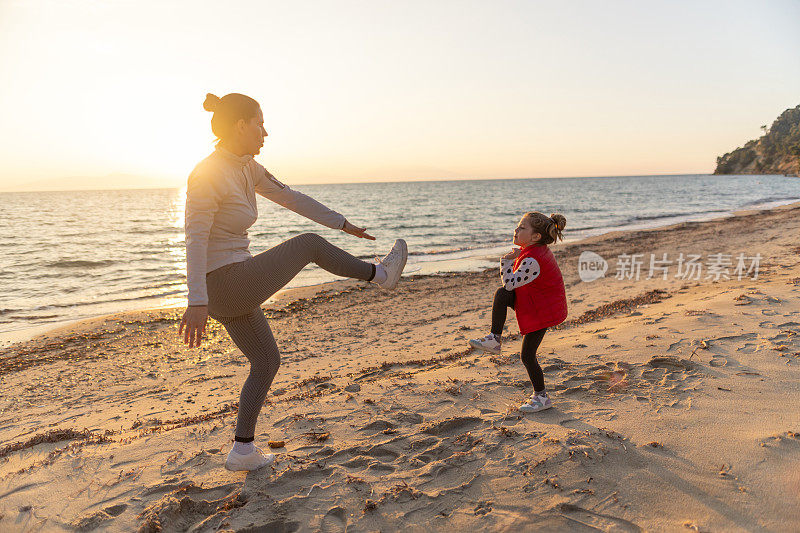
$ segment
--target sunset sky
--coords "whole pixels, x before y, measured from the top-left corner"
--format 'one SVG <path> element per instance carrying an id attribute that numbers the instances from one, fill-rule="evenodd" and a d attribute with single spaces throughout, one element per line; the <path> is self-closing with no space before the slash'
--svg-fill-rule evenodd
<path id="1" fill-rule="evenodd" d="M 210 117 L 201 107 L 206 93 L 244 92 L 260 101 L 270 137 L 258 160 L 287 183 L 310 183 L 472 178 L 589 176 L 712 172 L 716 157 L 757 136 L 784 109 L 800 104 L 800 1 L 670 1 L 471 2 L 463 1 L 192 2 L 125 0 L 0 0 L 0 190 L 20 190 L 41 179 L 63 190 L 78 186 L 84 177 L 104 179 L 109 188 L 152 184 L 180 186 L 193 166 L 213 149 Z"/>

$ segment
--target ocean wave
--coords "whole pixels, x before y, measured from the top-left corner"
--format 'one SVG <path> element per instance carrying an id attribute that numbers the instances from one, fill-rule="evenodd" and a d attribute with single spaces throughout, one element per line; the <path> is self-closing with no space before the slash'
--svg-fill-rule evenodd
<path id="1" fill-rule="evenodd" d="M 745 203 L 740 207 L 747 207 L 776 202 L 798 200 L 800 200 L 797 196 L 769 196 L 762 199 Z"/>
<path id="2" fill-rule="evenodd" d="M 602 229 L 610 226 L 580 226 L 572 228 L 568 226 L 567 226 L 563 233 L 567 234 L 569 232 L 585 231 L 597 229 Z"/>
<path id="3" fill-rule="evenodd" d="M 499 242 L 489 242 L 474 246 L 457 247 L 433 250 L 426 250 L 418 252 L 409 252 L 409 257 L 424 257 L 442 255 L 458 253 L 497 247 L 507 244 L 510 246 L 510 242 L 504 241 Z"/>
<path id="4" fill-rule="evenodd" d="M 53 272 L 43 271 L 36 266 L 34 266 L 26 270 L 18 270 L 18 273 L 25 274 L 25 279 L 35 280 L 42 279 L 63 279 L 66 275 L 61 272 Z M 69 278 L 75 279 L 90 278 L 97 278 L 97 274 L 93 272 L 81 271 L 69 273 Z"/>
<path id="5" fill-rule="evenodd" d="M 34 320 L 42 318 L 62 317 L 66 315 L 58 313 L 60 309 L 74 309 L 92 306 L 112 304 L 118 303 L 154 299 L 158 299 L 186 292 L 181 289 L 174 289 L 172 290 L 162 290 L 158 292 L 137 296 L 114 298 L 108 298 L 100 300 L 76 301 L 69 303 L 63 303 L 40 306 L 28 309 L 14 309 L 8 311 L 18 314 L 5 314 L 3 318 Z M 57 314 L 45 314 L 35 315 L 35 312 L 50 311 Z"/>
<path id="6" fill-rule="evenodd" d="M 594 206 L 589 206 L 584 208 L 572 208 L 563 210 L 562 213 L 574 214 L 581 213 L 602 212 L 601 208 Z"/>
<path id="7" fill-rule="evenodd" d="M 36 321 L 45 320 L 45 321 L 49 320 L 62 318 L 62 315 L 10 315 L 7 317 L 14 320 L 31 321 Z"/>
<path id="8" fill-rule="evenodd" d="M 656 220 L 660 219 L 671 218 L 696 214 L 702 214 L 700 213 L 694 213 L 676 212 L 674 213 L 659 214 L 647 215 L 639 215 L 628 218 L 622 223 L 627 224 L 652 220 Z"/>
<path id="9" fill-rule="evenodd" d="M 98 268 L 112 265 L 117 263 L 117 261 L 108 259 L 110 260 L 91 261 L 89 260 L 61 260 L 47 263 L 46 266 L 54 268 Z"/>
<path id="10" fill-rule="evenodd" d="M 670 219 L 674 219 L 690 217 L 701 217 L 711 215 L 721 215 L 729 212 L 728 210 L 720 209 L 710 209 L 708 210 L 702 210 L 680 213 L 674 213 L 647 215 L 640 215 L 628 218 L 619 224 L 614 224 L 614 226 L 621 226 L 656 220 L 663 220 L 669 222 Z"/>
<path id="11" fill-rule="evenodd" d="M 133 255 L 138 256 L 142 256 L 142 258 L 137 258 L 136 261 L 139 262 L 150 260 L 157 261 L 163 261 L 166 254 L 169 254 L 172 249 L 178 248 L 182 251 L 184 247 L 182 246 L 165 245 L 160 247 L 149 246 L 144 249 L 128 252 Z"/>
<path id="12" fill-rule="evenodd" d="M 121 283 L 116 283 L 114 287 L 109 287 L 104 291 L 104 295 L 110 297 L 117 295 L 123 295 L 146 290 L 166 290 L 171 287 L 185 285 L 185 276 L 181 277 L 167 272 L 164 276 L 140 279 L 138 283 L 125 285 Z"/>
<path id="13" fill-rule="evenodd" d="M 151 234 L 156 234 L 169 232 L 175 228 L 168 227 L 161 227 L 163 228 L 143 229 L 137 229 L 127 230 L 126 233 L 131 234 L 144 234 L 142 235 Z"/>
<path id="14" fill-rule="evenodd" d="M 181 289 L 176 290 L 164 291 L 152 294 L 129 298 L 121 300 L 119 301 L 129 301 L 142 300 L 162 298 L 168 296 L 185 293 L 185 291 Z"/>
<path id="15" fill-rule="evenodd" d="M 406 241 L 410 238 L 422 238 L 442 236 L 442 232 L 416 233 L 412 231 L 408 231 L 404 234 Z"/>
<path id="16" fill-rule="evenodd" d="M 392 229 L 397 231 L 404 230 L 429 229 L 433 229 L 442 228 L 442 224 L 412 224 L 408 225 L 403 224 L 392 227 Z"/>

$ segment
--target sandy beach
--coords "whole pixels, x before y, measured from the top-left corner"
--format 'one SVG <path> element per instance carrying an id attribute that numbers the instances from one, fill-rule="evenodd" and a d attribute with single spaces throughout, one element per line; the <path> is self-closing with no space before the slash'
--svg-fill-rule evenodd
<path id="1" fill-rule="evenodd" d="M 200 349 L 186 350 L 176 333 L 182 309 L 133 312 L 82 322 L 0 350 L 0 531 L 451 531 L 465 528 L 496 531 L 784 531 L 800 529 L 800 209 L 799 203 L 705 222 L 689 222 L 654 230 L 613 233 L 553 248 L 565 278 L 570 306 L 568 321 L 546 334 L 538 354 L 554 405 L 550 411 L 525 415 L 515 408 L 533 389 L 518 358 L 521 341 L 512 312 L 501 357 L 470 350 L 466 340 L 485 335 L 499 271 L 404 278 L 396 292 L 386 293 L 364 282 L 342 282 L 286 293 L 266 309 L 284 359 L 257 426 L 256 444 L 274 443 L 275 465 L 249 474 L 227 472 L 222 465 L 231 443 L 239 393 L 249 365 L 219 324 L 211 320 L 207 342 Z M 670 276 L 646 279 L 650 256 L 761 254 L 758 277 L 687 280 Z M 610 261 L 606 277 L 589 283 L 578 278 L 578 256 L 588 249 Z M 641 279 L 615 279 L 619 254 L 644 254 Z"/>

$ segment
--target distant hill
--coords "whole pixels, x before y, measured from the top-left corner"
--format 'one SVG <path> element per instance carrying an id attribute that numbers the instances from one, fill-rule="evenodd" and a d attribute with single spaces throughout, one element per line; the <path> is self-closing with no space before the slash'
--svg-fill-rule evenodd
<path id="1" fill-rule="evenodd" d="M 773 123 L 768 130 L 764 125 L 765 133 L 761 138 L 747 142 L 744 146 L 717 158 L 717 166 L 714 174 L 779 174 L 800 175 L 800 104 L 796 107 L 785 110 Z"/>

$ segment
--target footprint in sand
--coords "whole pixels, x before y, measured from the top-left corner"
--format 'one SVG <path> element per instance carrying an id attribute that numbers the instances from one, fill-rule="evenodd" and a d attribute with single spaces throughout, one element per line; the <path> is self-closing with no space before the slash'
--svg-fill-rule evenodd
<path id="1" fill-rule="evenodd" d="M 422 452 L 414 456 L 413 459 L 422 463 L 425 464 L 451 456 L 453 451 L 446 441 L 438 441 L 435 445 L 428 448 Z"/>
<path id="2" fill-rule="evenodd" d="M 321 531 L 325 533 L 338 533 L 340 532 L 344 533 L 347 529 L 347 513 L 345 509 L 337 506 L 329 509 L 323 518 L 320 527 Z"/>
<path id="3" fill-rule="evenodd" d="M 342 463 L 340 465 L 349 468 L 358 469 L 362 469 L 368 466 L 372 459 L 362 455 L 360 455 Z"/>
<path id="4" fill-rule="evenodd" d="M 398 409 L 393 406 L 392 410 L 398 411 L 392 415 L 392 418 L 398 422 L 410 424 L 414 425 L 422 423 L 424 420 L 423 416 L 418 414 L 405 411 Z"/>
<path id="5" fill-rule="evenodd" d="M 186 485 L 179 500 L 175 497 L 173 489 L 154 504 L 148 506 L 139 517 L 142 522 L 141 530 L 147 531 L 154 530 L 160 531 L 187 530 L 191 524 L 198 524 L 217 513 L 220 507 L 241 507 L 247 504 L 248 498 L 241 492 L 242 488 L 240 483 L 233 483 L 213 487 L 205 488 L 192 484 Z M 273 528 L 268 531 L 285 531 L 285 529 Z"/>
<path id="6" fill-rule="evenodd" d="M 797 341 L 798 339 L 798 334 L 794 331 L 786 329 L 787 330 L 781 330 L 779 334 L 769 338 L 769 340 L 778 343 L 783 343 Z"/>
<path id="7" fill-rule="evenodd" d="M 372 474 L 380 476 L 381 475 L 393 472 L 396 470 L 396 467 L 388 464 L 382 463 L 378 461 L 374 461 L 366 468 L 366 472 Z"/>
<path id="8" fill-rule="evenodd" d="M 792 431 L 787 431 L 782 433 L 777 434 L 761 439 L 759 444 L 763 447 L 768 446 L 776 446 L 784 448 L 788 451 L 796 452 L 800 452 L 800 432 Z"/>
<path id="9" fill-rule="evenodd" d="M 672 352 L 674 351 L 679 353 L 683 351 L 683 348 L 687 348 L 691 346 L 690 340 L 686 338 L 682 338 L 677 341 L 669 345 L 666 351 L 668 352 Z"/>
<path id="10" fill-rule="evenodd" d="M 559 423 L 562 427 L 583 431 L 591 431 L 595 429 L 595 427 L 591 425 L 586 423 L 581 420 L 573 418 L 569 418 L 561 421 Z"/>
<path id="11" fill-rule="evenodd" d="M 103 509 L 104 512 L 113 517 L 116 517 L 123 513 L 127 508 L 127 504 L 120 504 L 114 505 Z"/>
<path id="12" fill-rule="evenodd" d="M 420 432 L 432 435 L 447 435 L 457 433 L 462 433 L 485 423 L 483 419 L 476 417 L 453 417 L 445 420 L 429 424 L 421 428 Z"/>
<path id="13" fill-rule="evenodd" d="M 598 513 L 572 504 L 565 503 L 560 505 L 560 512 L 568 518 L 593 530 L 602 531 L 612 531 L 622 533 L 637 533 L 643 531 L 640 527 L 633 523 L 624 519 L 605 514 Z"/>
<path id="14" fill-rule="evenodd" d="M 395 429 L 396 425 L 388 421 L 379 419 L 372 422 L 360 428 L 359 431 L 381 432 L 390 429 Z"/>
<path id="15" fill-rule="evenodd" d="M 468 473 L 469 469 L 463 469 L 462 467 L 467 464 L 475 461 L 475 459 L 466 455 L 452 455 L 444 459 L 432 462 L 422 468 L 419 474 L 420 477 L 429 477 L 434 479 L 440 476 L 444 476 L 451 473 L 458 477 L 462 477 L 465 475 L 472 475 Z"/>
<path id="16" fill-rule="evenodd" d="M 708 364 L 713 367 L 724 367 L 729 363 L 728 358 L 718 354 L 714 354 Z"/>
<path id="17" fill-rule="evenodd" d="M 491 501 L 480 501 L 473 511 L 475 515 L 479 516 L 483 516 L 491 512 L 493 509 L 492 504 L 494 503 Z"/>
<path id="18" fill-rule="evenodd" d="M 588 395 L 592 397 L 606 397 L 610 395 L 630 395 L 642 401 L 654 402 L 660 406 L 675 406 L 678 402 L 668 400 L 673 399 L 675 395 L 684 393 L 690 389 L 692 383 L 701 377 L 699 365 L 689 360 L 672 356 L 652 357 L 647 363 L 633 364 L 621 361 L 615 362 L 610 361 L 603 364 L 574 364 L 560 373 L 561 381 L 557 380 L 552 389 L 560 391 L 560 395 Z"/>
<path id="19" fill-rule="evenodd" d="M 365 454 L 380 460 L 393 461 L 400 457 L 400 453 L 384 445 L 379 445 L 372 446 L 372 447 L 365 451 Z"/>
<path id="20" fill-rule="evenodd" d="M 99 527 L 104 523 L 112 519 L 113 517 L 103 511 L 98 511 L 96 512 L 76 519 L 70 524 L 75 531 L 84 532 L 93 530 Z"/>

